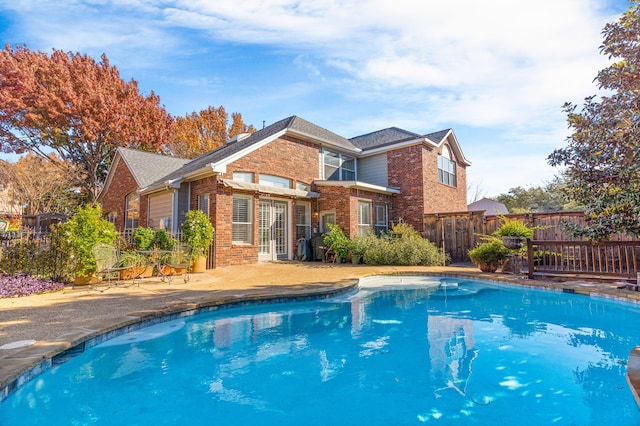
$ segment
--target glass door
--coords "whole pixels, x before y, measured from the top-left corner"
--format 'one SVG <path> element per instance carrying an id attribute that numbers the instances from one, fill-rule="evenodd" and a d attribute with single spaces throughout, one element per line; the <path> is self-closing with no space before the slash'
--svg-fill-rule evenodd
<path id="1" fill-rule="evenodd" d="M 258 243 L 259 249 L 259 261 L 284 260 L 288 259 L 289 251 L 287 221 L 288 214 L 287 203 L 282 201 L 268 200 L 259 200 L 258 225 L 259 239 Z"/>

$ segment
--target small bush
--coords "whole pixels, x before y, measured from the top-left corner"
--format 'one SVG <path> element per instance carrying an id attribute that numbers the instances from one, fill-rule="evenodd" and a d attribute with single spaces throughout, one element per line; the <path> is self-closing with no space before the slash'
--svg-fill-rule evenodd
<path id="1" fill-rule="evenodd" d="M 365 263 L 372 265 L 423 266 L 430 266 L 443 265 L 447 259 L 445 253 L 428 240 L 423 238 L 414 228 L 402 222 L 393 226 L 390 232 L 377 237 L 372 233 L 365 235 L 362 245 L 366 247 L 364 254 Z"/>
<path id="2" fill-rule="evenodd" d="M 52 292 L 62 290 L 65 284 L 56 281 L 39 279 L 26 274 L 19 274 L 17 275 L 8 275 L 0 276 L 0 298 L 4 298 L 26 296 L 33 294 L 38 294 Z"/>
<path id="3" fill-rule="evenodd" d="M 501 237 L 507 237 L 532 238 L 534 234 L 534 229 L 530 228 L 523 222 L 519 220 L 502 217 L 502 224 L 499 229 L 494 232 L 494 235 Z"/>

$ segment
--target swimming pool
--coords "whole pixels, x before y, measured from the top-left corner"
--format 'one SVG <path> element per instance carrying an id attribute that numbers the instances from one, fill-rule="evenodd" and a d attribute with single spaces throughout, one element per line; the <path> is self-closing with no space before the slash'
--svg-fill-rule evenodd
<path id="1" fill-rule="evenodd" d="M 640 425 L 640 413 L 625 380 L 627 355 L 640 341 L 640 306 L 556 292 L 506 286 L 474 280 L 418 276 L 363 279 L 358 292 L 320 301 L 259 305 L 220 310 L 169 321 L 111 339 L 40 375 L 16 391 L 0 405 L 0 425 L 130 424 L 135 425 L 216 424 L 220 425 L 271 424 L 339 425 L 488 424 Z"/>

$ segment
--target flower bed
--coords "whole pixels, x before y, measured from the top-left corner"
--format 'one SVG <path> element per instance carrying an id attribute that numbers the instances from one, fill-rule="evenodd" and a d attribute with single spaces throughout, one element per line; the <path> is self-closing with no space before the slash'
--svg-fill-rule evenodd
<path id="1" fill-rule="evenodd" d="M 0 298 L 16 297 L 58 291 L 64 287 L 63 283 L 58 282 L 48 279 L 45 280 L 36 278 L 26 274 L 19 274 L 17 275 L 8 275 L 0 276 Z"/>

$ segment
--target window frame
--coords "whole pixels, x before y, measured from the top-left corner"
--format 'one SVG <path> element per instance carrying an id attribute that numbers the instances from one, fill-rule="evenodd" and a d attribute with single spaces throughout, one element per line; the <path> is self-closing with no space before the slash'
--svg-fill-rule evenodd
<path id="1" fill-rule="evenodd" d="M 374 204 L 375 215 L 375 219 L 374 230 L 377 235 L 388 232 L 389 227 L 388 214 L 388 205 L 384 204 Z"/>
<path id="2" fill-rule="evenodd" d="M 237 245 L 252 245 L 254 237 L 254 200 L 253 196 L 244 194 L 233 194 L 232 209 L 232 244 Z M 236 204 L 241 201 L 246 202 L 246 216 L 242 214 L 235 209 L 240 207 Z M 242 233 L 246 233 L 246 238 L 242 239 L 236 237 Z M 240 216 L 245 216 L 240 218 L 245 220 L 237 220 Z"/>
<path id="3" fill-rule="evenodd" d="M 450 151 L 446 145 L 442 148 L 442 153 L 438 155 L 437 161 L 438 171 L 438 182 L 451 187 L 457 187 L 457 167 L 455 161 L 452 161 Z"/>
<path id="4" fill-rule="evenodd" d="M 140 195 L 136 192 L 131 192 L 125 196 L 124 220 L 124 224 L 123 229 L 125 233 L 133 231 L 139 227 L 140 209 Z"/>
<path id="5" fill-rule="evenodd" d="M 340 153 L 324 149 L 322 149 L 321 154 L 322 180 L 349 181 L 353 181 L 357 180 L 357 158 Z M 327 172 L 327 168 L 333 169 L 334 171 L 328 174 Z M 345 165 L 352 162 L 353 166 L 348 167 Z M 333 177 L 337 174 L 337 178 Z M 331 161 L 326 161 L 330 159 Z"/>
<path id="6" fill-rule="evenodd" d="M 358 209 L 357 213 L 358 221 L 358 235 L 363 236 L 373 228 L 372 201 L 366 201 L 358 200 Z"/>
<path id="7" fill-rule="evenodd" d="M 311 203 L 304 201 L 297 201 L 295 207 L 296 229 L 296 239 L 303 237 L 308 240 L 311 236 Z M 300 220 L 301 217 L 298 210 L 300 208 L 304 208 L 304 224 Z M 299 232 L 304 228 L 304 232 Z"/>
<path id="8" fill-rule="evenodd" d="M 210 194 L 208 193 L 202 193 L 204 194 L 199 194 L 197 197 L 197 208 L 202 211 L 207 215 L 207 218 L 209 216 Z"/>

